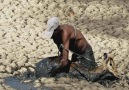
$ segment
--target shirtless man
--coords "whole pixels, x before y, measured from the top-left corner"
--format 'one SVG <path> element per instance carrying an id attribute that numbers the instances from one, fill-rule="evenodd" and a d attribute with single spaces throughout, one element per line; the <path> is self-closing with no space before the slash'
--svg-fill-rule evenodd
<path id="1" fill-rule="evenodd" d="M 82 65 L 87 68 L 94 68 L 96 65 L 94 55 L 92 49 L 92 48 L 89 43 L 88 43 L 83 35 L 80 31 L 76 29 L 72 26 L 68 25 L 59 25 L 59 18 L 57 17 L 53 17 L 49 19 L 47 23 L 47 29 L 44 33 L 43 36 L 44 38 L 48 38 L 53 39 L 54 42 L 57 46 L 61 54 L 61 59 L 60 63 L 61 67 L 64 67 L 68 65 L 68 61 L 69 51 L 72 51 L 73 52 L 71 61 L 73 62 L 77 62 L 76 61 L 81 65 Z"/>

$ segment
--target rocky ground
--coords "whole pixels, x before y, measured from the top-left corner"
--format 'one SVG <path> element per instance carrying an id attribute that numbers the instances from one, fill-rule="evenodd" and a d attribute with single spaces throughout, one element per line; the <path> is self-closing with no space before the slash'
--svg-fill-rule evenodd
<path id="1" fill-rule="evenodd" d="M 119 73 L 129 78 L 129 46 L 129 6 L 129 0 L 0 0 L 0 57 L 0 90 L 14 90 L 9 86 L 4 84 L 4 78 L 14 75 L 21 75 L 28 71 L 34 72 L 35 63 L 41 60 L 41 58 L 50 56 L 57 55 L 57 47 L 54 45 L 52 40 L 46 40 L 42 39 L 42 33 L 46 28 L 46 23 L 47 19 L 53 16 L 58 16 L 60 19 L 62 24 L 69 24 L 80 30 L 84 34 L 86 38 L 93 48 L 96 60 L 96 62 L 100 63 L 102 59 L 103 52 L 109 53 L 108 54 L 113 57 L 117 65 Z M 33 83 L 38 86 L 38 84 L 44 85 L 52 88 L 56 90 L 76 90 L 74 89 L 81 90 L 91 89 L 98 90 L 103 90 L 110 89 L 101 85 L 97 83 L 92 83 L 84 81 L 67 79 L 67 78 L 63 79 L 61 83 L 60 80 L 40 78 L 42 79 L 37 80 Z M 116 84 L 109 88 L 115 90 L 123 90 L 121 89 L 128 90 L 129 86 L 126 81 L 126 80 L 124 80 Z"/>

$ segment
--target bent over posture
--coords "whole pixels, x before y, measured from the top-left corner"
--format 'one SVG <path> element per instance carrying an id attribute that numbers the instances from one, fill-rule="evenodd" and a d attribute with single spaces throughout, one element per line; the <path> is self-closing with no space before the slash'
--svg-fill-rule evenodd
<path id="1" fill-rule="evenodd" d="M 44 38 L 48 38 L 53 39 L 54 42 L 57 46 L 61 54 L 60 57 L 61 57 L 60 66 L 63 67 L 67 66 L 68 65 L 68 61 L 69 51 L 73 52 L 71 61 L 73 62 L 77 62 L 81 65 L 82 65 L 87 68 L 89 69 L 90 68 L 94 68 L 97 64 L 96 65 L 95 60 L 91 45 L 89 44 L 81 32 L 73 27 L 74 26 L 69 25 L 65 24 L 67 25 L 60 25 L 59 22 L 59 18 L 57 17 L 53 17 L 49 19 L 47 23 L 47 29 L 44 33 Z"/>

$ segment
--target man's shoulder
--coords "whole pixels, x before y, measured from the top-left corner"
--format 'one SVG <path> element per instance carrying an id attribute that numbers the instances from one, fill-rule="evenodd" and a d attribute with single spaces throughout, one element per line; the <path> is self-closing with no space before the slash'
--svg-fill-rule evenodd
<path id="1" fill-rule="evenodd" d="M 73 29 L 73 26 L 71 26 L 73 25 L 64 24 L 60 25 L 62 27 L 60 28 L 64 30 L 69 29 Z"/>
<path id="2" fill-rule="evenodd" d="M 69 38 L 73 36 L 71 36 L 73 33 L 73 29 L 74 29 L 71 25 L 65 24 L 61 26 L 62 34 L 62 36 L 66 37 L 64 38 Z"/>

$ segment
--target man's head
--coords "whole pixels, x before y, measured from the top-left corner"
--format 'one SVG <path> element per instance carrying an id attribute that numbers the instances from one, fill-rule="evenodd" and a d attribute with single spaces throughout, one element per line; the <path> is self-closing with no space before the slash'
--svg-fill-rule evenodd
<path id="1" fill-rule="evenodd" d="M 47 22 L 47 28 L 45 32 L 44 33 L 43 38 L 51 38 L 53 34 L 55 29 L 59 26 L 59 18 L 57 17 L 54 17 L 50 18 Z"/>

